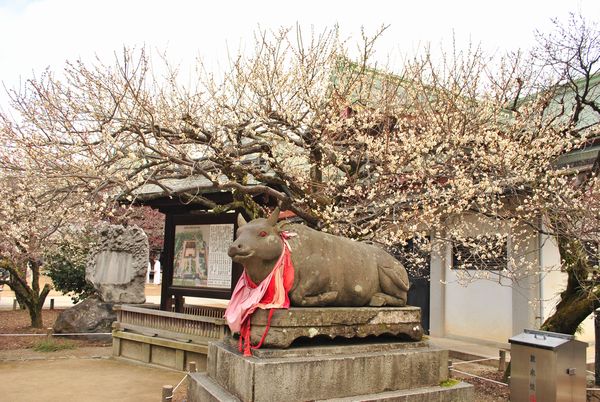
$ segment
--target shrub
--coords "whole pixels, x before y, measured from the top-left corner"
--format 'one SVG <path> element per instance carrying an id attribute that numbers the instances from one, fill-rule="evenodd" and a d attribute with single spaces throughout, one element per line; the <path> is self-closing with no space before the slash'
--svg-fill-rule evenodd
<path id="1" fill-rule="evenodd" d="M 61 291 L 64 295 L 69 294 L 75 304 L 96 293 L 93 285 L 86 281 L 85 276 L 86 261 L 91 242 L 89 238 L 86 237 L 77 242 L 66 242 L 62 243 L 45 255 L 44 266 L 46 274 L 50 277 L 56 290 Z"/>
<path id="2" fill-rule="evenodd" d="M 62 350 L 66 350 L 75 349 L 76 345 L 73 342 L 64 340 L 65 341 L 58 341 L 51 339 L 45 339 L 33 345 L 33 350 L 37 352 L 53 352 Z"/>

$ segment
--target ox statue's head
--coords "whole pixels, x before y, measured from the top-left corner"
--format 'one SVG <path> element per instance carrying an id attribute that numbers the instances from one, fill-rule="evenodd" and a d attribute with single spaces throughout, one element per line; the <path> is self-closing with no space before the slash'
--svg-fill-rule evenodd
<path id="1" fill-rule="evenodd" d="M 236 239 L 229 248 L 228 255 L 237 263 L 243 264 L 251 279 L 256 283 L 262 281 L 270 272 L 282 252 L 282 243 L 279 234 L 279 230 L 277 226 L 277 221 L 279 214 L 279 208 L 276 208 L 268 219 L 261 218 L 246 222 L 242 216 L 238 214 L 238 227 L 236 235 Z"/>

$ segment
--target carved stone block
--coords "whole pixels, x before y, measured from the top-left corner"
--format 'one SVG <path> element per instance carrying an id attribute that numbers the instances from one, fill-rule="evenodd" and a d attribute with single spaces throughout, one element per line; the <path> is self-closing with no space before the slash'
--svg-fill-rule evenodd
<path id="1" fill-rule="evenodd" d="M 98 292 L 100 299 L 107 303 L 129 303 L 136 304 L 145 302 L 144 287 L 149 255 L 148 239 L 143 230 L 136 226 L 124 227 L 120 225 L 106 225 L 99 227 L 99 239 L 97 243 L 91 250 L 88 259 L 86 270 L 86 279 L 92 283 Z"/>
<path id="2" fill-rule="evenodd" d="M 417 341 L 421 340 L 423 333 L 420 308 L 410 306 L 406 307 L 327 307 L 279 309 L 274 312 L 268 333 L 262 346 L 266 348 L 288 348 L 296 339 L 324 337 L 332 339 L 337 337 L 348 338 L 363 338 L 371 336 L 389 336 L 399 338 L 400 340 Z M 265 331 L 268 319 L 268 310 L 256 310 L 252 317 L 251 324 L 251 339 L 253 344 L 258 343 Z"/>

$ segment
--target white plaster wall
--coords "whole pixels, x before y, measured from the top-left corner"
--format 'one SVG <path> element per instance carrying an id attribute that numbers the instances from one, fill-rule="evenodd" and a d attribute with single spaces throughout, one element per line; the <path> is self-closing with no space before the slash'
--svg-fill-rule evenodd
<path id="1" fill-rule="evenodd" d="M 445 285 L 444 300 L 444 331 L 446 336 L 455 336 L 479 339 L 489 341 L 506 343 L 512 334 L 513 324 L 513 292 L 509 282 L 500 280 L 499 276 L 491 271 L 476 271 L 480 274 L 487 275 L 488 279 L 477 279 L 461 284 L 456 270 L 451 269 L 452 260 L 450 247 L 447 247 L 444 270 Z M 462 216 L 452 224 L 467 225 L 472 235 L 483 234 L 506 229 L 499 227 L 490 226 L 489 222 L 469 216 Z"/>
<path id="2" fill-rule="evenodd" d="M 517 225 L 511 229 L 508 250 L 510 268 L 514 274 L 511 284 L 513 297 L 512 320 L 512 335 L 517 335 L 527 329 L 538 328 L 541 322 L 540 305 L 540 277 L 539 273 L 540 257 L 539 236 L 537 232 L 527 225 Z"/>
<path id="3" fill-rule="evenodd" d="M 580 327 L 581 331 L 576 334 L 577 339 L 591 344 L 595 344 L 595 334 L 594 321 L 593 314 L 590 314 L 582 323 Z"/>
<path id="4" fill-rule="evenodd" d="M 431 333 L 435 336 L 457 336 L 506 343 L 508 338 L 521 332 L 525 328 L 538 328 L 554 311 L 560 295 L 566 285 L 567 274 L 560 272 L 560 257 L 555 240 L 550 237 L 521 232 L 520 244 L 526 244 L 525 250 L 515 251 L 509 241 L 509 252 L 524 256 L 529 268 L 538 271 L 538 262 L 541 273 L 516 269 L 521 276 L 517 282 L 503 281 L 492 271 L 488 272 L 489 279 L 482 279 L 463 284 L 459 283 L 457 271 L 451 269 L 451 251 L 449 247 L 436 254 L 432 254 L 431 266 L 432 270 L 431 296 Z M 474 235 L 509 229 L 505 227 L 494 227 L 482 220 L 467 216 L 463 216 L 454 220 L 453 224 L 466 224 Z M 594 342 L 593 316 L 591 314 L 582 324 L 577 338 L 586 342 Z"/>
<path id="5" fill-rule="evenodd" d="M 540 264 L 542 273 L 541 282 L 541 292 L 540 297 L 542 305 L 542 310 L 543 320 L 549 317 L 554 311 L 556 305 L 560 298 L 560 292 L 566 287 L 567 274 L 560 272 L 560 256 L 557 244 L 554 238 L 544 235 L 540 236 L 541 251 L 540 254 Z"/>
<path id="6" fill-rule="evenodd" d="M 474 281 L 464 286 L 457 283 L 456 273 L 447 267 L 446 273 L 447 283 L 445 287 L 445 331 L 447 335 L 465 337 L 505 343 L 512 334 L 512 288 L 508 286 L 502 286 L 496 281 L 484 279 Z"/>
<path id="7" fill-rule="evenodd" d="M 442 337 L 446 335 L 445 324 L 446 286 L 444 285 L 446 278 L 446 267 L 445 248 L 444 243 L 437 239 L 442 236 L 432 235 L 433 242 L 432 244 L 431 261 L 430 266 L 431 270 L 430 277 L 430 335 L 438 337 Z"/>

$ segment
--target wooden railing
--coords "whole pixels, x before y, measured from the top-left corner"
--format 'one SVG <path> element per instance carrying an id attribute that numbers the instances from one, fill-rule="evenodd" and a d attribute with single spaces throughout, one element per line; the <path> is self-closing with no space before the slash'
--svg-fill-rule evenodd
<path id="1" fill-rule="evenodd" d="M 115 330 L 121 330 L 139 333 L 144 335 L 194 343 L 205 344 L 209 341 L 221 339 L 226 335 L 227 327 L 223 315 L 224 310 L 220 308 L 188 305 L 185 311 L 189 313 L 178 313 L 158 310 L 151 308 L 127 305 L 118 305 L 113 308 L 117 313 L 117 321 L 113 326 Z"/>
<path id="2" fill-rule="evenodd" d="M 183 313 L 186 314 L 197 316 L 209 317 L 222 319 L 225 311 L 225 308 L 203 306 L 197 305 L 193 305 L 185 304 L 183 308 Z"/>

